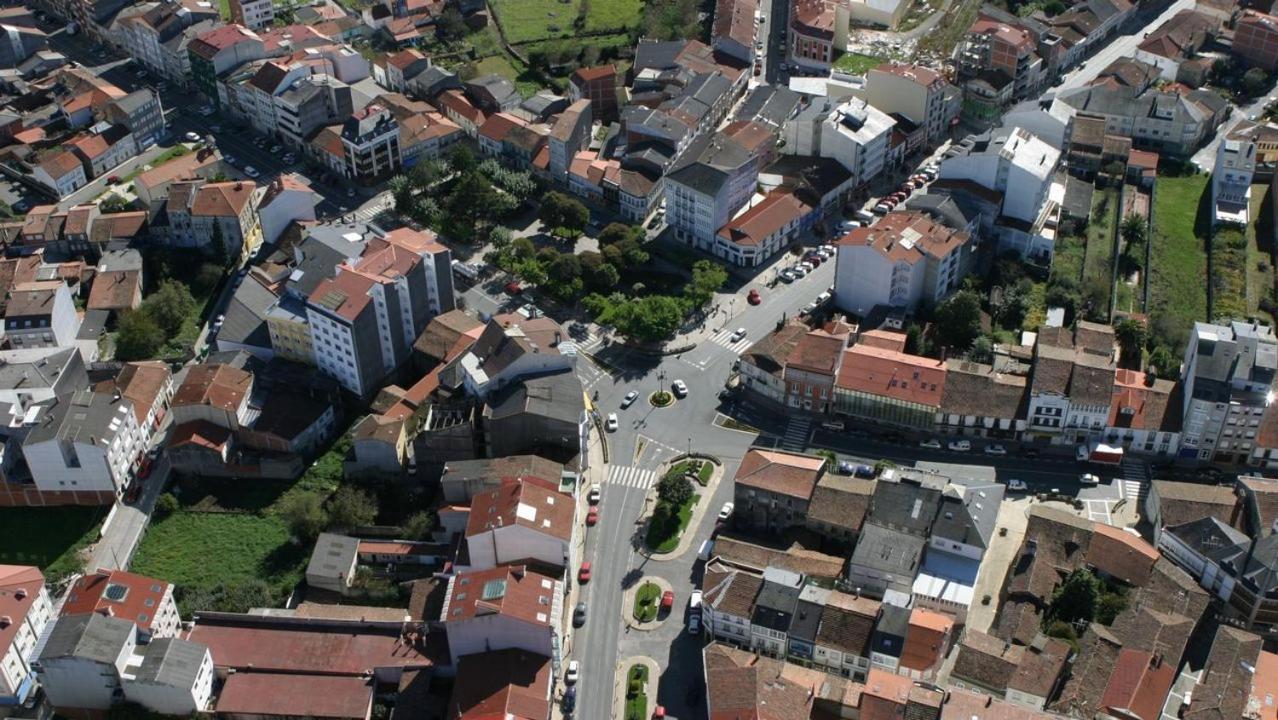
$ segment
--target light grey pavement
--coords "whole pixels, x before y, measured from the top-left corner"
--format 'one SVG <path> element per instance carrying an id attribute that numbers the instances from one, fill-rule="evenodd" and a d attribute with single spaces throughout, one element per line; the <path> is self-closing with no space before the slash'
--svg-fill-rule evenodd
<path id="1" fill-rule="evenodd" d="M 1196 0 L 1175 0 L 1154 19 L 1132 34 L 1117 35 L 1105 46 L 1086 59 L 1083 65 L 1065 75 L 1058 89 L 1063 90 L 1081 87 L 1087 84 L 1116 59 L 1133 57 L 1137 46 L 1142 42 L 1146 33 L 1158 27 L 1181 10 L 1190 9 L 1196 6 Z"/>

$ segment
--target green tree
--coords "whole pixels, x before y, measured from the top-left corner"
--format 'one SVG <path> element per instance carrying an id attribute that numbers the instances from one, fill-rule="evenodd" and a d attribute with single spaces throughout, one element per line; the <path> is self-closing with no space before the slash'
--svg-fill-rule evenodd
<path id="1" fill-rule="evenodd" d="M 1143 356 L 1143 350 L 1146 338 L 1146 329 L 1143 323 L 1130 318 L 1125 318 L 1115 323 L 1114 328 L 1115 336 L 1121 348 L 1120 357 L 1120 366 L 1131 369 L 1140 369 Z"/>
<path id="2" fill-rule="evenodd" d="M 343 485 L 330 497 L 327 508 L 329 528 L 350 529 L 373 524 L 377 514 L 377 505 L 372 495 L 361 489 L 348 485 Z"/>
<path id="3" fill-rule="evenodd" d="M 179 333 L 187 319 L 195 313 L 195 301 L 186 285 L 175 280 L 164 280 L 153 294 L 146 299 L 140 309 L 152 318 L 166 334 L 166 338 L 170 338 Z"/>
<path id="4" fill-rule="evenodd" d="M 493 208 L 499 205 L 498 195 L 487 179 L 474 169 L 463 173 L 455 186 L 447 201 L 447 209 L 454 228 L 454 232 L 462 235 L 468 240 L 473 237 L 477 225 L 481 219 L 491 217 L 494 212 Z"/>
<path id="5" fill-rule="evenodd" d="M 1046 617 L 1051 621 L 1059 621 L 1073 624 L 1078 621 L 1089 622 L 1094 619 L 1100 594 L 1099 580 L 1089 571 L 1081 568 L 1072 572 L 1054 591 Z"/>
<path id="6" fill-rule="evenodd" d="M 1268 74 L 1261 68 L 1254 67 L 1247 70 L 1242 77 L 1242 87 L 1243 91 L 1247 96 L 1252 97 L 1260 95 L 1268 88 L 1270 81 Z"/>
<path id="7" fill-rule="evenodd" d="M 516 258 L 524 260 L 533 258 L 537 252 L 534 243 L 527 237 L 517 237 L 511 243 L 511 248 L 513 253 Z"/>
<path id="8" fill-rule="evenodd" d="M 1062 640 L 1068 644 L 1077 652 L 1079 648 L 1078 638 L 1073 626 L 1066 622 L 1060 621 L 1052 621 L 1046 626 L 1044 633 L 1049 636 Z"/>
<path id="9" fill-rule="evenodd" d="M 456 7 L 448 6 L 440 15 L 436 24 L 436 33 L 438 37 L 446 41 L 453 41 L 458 40 L 465 36 L 467 29 L 464 18 Z"/>
<path id="10" fill-rule="evenodd" d="M 606 245 L 610 245 L 624 241 L 636 239 L 636 235 L 641 237 L 643 233 L 642 229 L 619 222 L 611 222 L 601 230 L 597 238 L 601 246 Z"/>
<path id="11" fill-rule="evenodd" d="M 936 308 L 936 330 L 938 342 L 942 345 L 961 352 L 969 348 L 981 333 L 981 319 L 980 302 L 975 293 L 968 291 L 960 291 L 944 301 Z"/>
<path id="12" fill-rule="evenodd" d="M 617 306 L 612 314 L 614 318 L 612 323 L 622 335 L 642 341 L 657 341 L 665 339 L 674 333 L 682 323 L 686 311 L 682 302 L 676 297 L 653 295 Z"/>
<path id="13" fill-rule="evenodd" d="M 1096 612 L 1096 621 L 1105 626 L 1112 625 L 1117 616 L 1128 607 L 1128 599 L 1125 594 L 1113 592 L 1104 592 L 1098 602 Z"/>
<path id="14" fill-rule="evenodd" d="M 300 541 L 307 542 L 315 539 L 328 523 L 328 518 L 324 508 L 322 495 L 316 492 L 299 491 L 288 494 L 281 498 L 278 509 L 294 536 Z"/>
<path id="15" fill-rule="evenodd" d="M 727 280 L 727 272 L 720 264 L 707 260 L 699 260 L 694 263 L 692 270 L 692 280 L 684 288 L 684 294 L 694 308 L 704 307 L 713 299 L 714 293 L 720 289 Z"/>
<path id="16" fill-rule="evenodd" d="M 993 343 L 991 339 L 988 335 L 981 335 L 973 342 L 969 352 L 970 358 L 976 362 L 987 363 L 992 362 L 993 348 Z"/>
<path id="17" fill-rule="evenodd" d="M 115 213 L 128 211 L 132 205 L 130 201 L 121 196 L 115 194 L 111 194 L 99 203 L 99 211 L 103 213 Z"/>
<path id="18" fill-rule="evenodd" d="M 446 162 L 436 159 L 419 160 L 409 171 L 409 177 L 412 184 L 415 188 L 422 190 L 428 189 L 448 175 L 450 171 L 450 167 Z"/>
<path id="19" fill-rule="evenodd" d="M 229 267 L 230 261 L 229 253 L 226 244 L 223 229 L 220 222 L 215 221 L 212 225 L 211 238 L 209 248 L 210 256 L 215 264 L 223 268 Z"/>
<path id="20" fill-rule="evenodd" d="M 406 539 L 421 540 L 429 539 L 435 526 L 435 519 L 433 514 L 425 511 L 419 511 L 409 516 L 403 523 L 403 534 Z"/>
<path id="21" fill-rule="evenodd" d="M 657 486 L 657 495 L 660 500 L 669 504 L 674 508 L 680 508 L 692 498 L 694 491 L 691 481 L 681 473 L 677 474 L 672 473 L 667 475 L 660 480 Z"/>
<path id="22" fill-rule="evenodd" d="M 477 160 L 472 150 L 465 143 L 457 143 L 453 147 L 449 154 L 448 163 L 452 172 L 460 174 L 465 174 L 474 171 L 477 167 Z"/>
<path id="23" fill-rule="evenodd" d="M 824 469 L 828 472 L 832 472 L 837 468 L 838 460 L 836 452 L 826 449 L 820 449 L 815 451 L 815 454 L 824 458 L 825 462 Z"/>
<path id="24" fill-rule="evenodd" d="M 589 211 L 584 205 L 575 199 L 556 191 L 550 191 L 542 199 L 538 217 L 546 227 L 551 228 L 553 233 L 558 234 L 570 234 L 572 230 L 578 232 L 584 229 L 589 220 Z M 561 230 L 566 230 L 570 233 L 562 233 Z"/>
<path id="25" fill-rule="evenodd" d="M 581 276 L 586 285 L 592 289 L 609 290 L 617 286 L 620 281 L 620 275 L 616 267 L 605 260 L 600 253 L 585 251 L 578 256 L 581 268 Z"/>
<path id="26" fill-rule="evenodd" d="M 177 499 L 172 493 L 166 492 L 161 495 L 157 500 L 154 509 L 156 515 L 161 518 L 166 517 L 179 509 L 180 505 Z"/>
<path id="27" fill-rule="evenodd" d="M 1127 215 L 1122 222 L 1120 229 L 1121 236 L 1127 247 L 1128 254 L 1132 254 L 1139 248 L 1143 248 L 1146 238 L 1147 225 L 1145 219 L 1137 214 L 1133 213 Z"/>
<path id="28" fill-rule="evenodd" d="M 166 334 L 156 321 L 143 308 L 132 311 L 126 311 L 119 319 L 115 341 L 115 356 L 117 360 L 125 361 L 150 359 L 154 358 L 166 341 Z"/>
<path id="29" fill-rule="evenodd" d="M 1180 372 L 1180 360 L 1165 346 L 1160 345 L 1153 350 L 1149 357 L 1149 367 L 1159 379 L 1177 380 Z"/>
<path id="30" fill-rule="evenodd" d="M 387 186 L 391 193 L 394 206 L 397 211 L 402 214 L 411 214 L 415 200 L 413 183 L 407 175 L 397 174 L 389 180 Z"/>

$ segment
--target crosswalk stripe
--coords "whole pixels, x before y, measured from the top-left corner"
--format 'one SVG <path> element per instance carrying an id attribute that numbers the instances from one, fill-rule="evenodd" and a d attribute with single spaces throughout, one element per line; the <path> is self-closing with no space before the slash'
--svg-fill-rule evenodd
<path id="1" fill-rule="evenodd" d="M 650 487 L 655 479 L 655 471 L 632 466 L 611 465 L 608 483 L 632 488 L 643 489 Z"/>
<path id="2" fill-rule="evenodd" d="M 800 451 L 804 449 L 811 429 L 811 420 L 806 417 L 793 417 L 788 421 L 786 430 L 782 439 L 782 446 L 787 449 L 794 451 Z"/>

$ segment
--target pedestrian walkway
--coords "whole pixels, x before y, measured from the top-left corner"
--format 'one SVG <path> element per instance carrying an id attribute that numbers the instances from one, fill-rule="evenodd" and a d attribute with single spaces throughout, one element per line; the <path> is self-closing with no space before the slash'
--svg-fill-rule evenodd
<path id="1" fill-rule="evenodd" d="M 1143 507 L 1143 503 L 1150 486 L 1150 471 L 1148 465 L 1144 462 L 1125 459 L 1120 466 L 1118 476 L 1121 480 L 1123 497 L 1135 505 L 1138 511 Z"/>
<path id="2" fill-rule="evenodd" d="M 806 449 L 811 432 L 811 419 L 805 416 L 790 417 L 781 445 L 784 449 L 800 453 Z"/>
<path id="3" fill-rule="evenodd" d="M 735 353 L 740 353 L 749 347 L 752 341 L 747 337 L 734 341 L 732 335 L 736 332 L 736 328 L 726 328 L 710 338 L 709 342 L 727 348 Z"/>
<path id="4" fill-rule="evenodd" d="M 618 465 L 614 464 L 610 468 L 608 483 L 628 487 L 643 489 L 649 488 L 657 478 L 654 470 L 641 468 L 633 466 Z"/>
<path id="5" fill-rule="evenodd" d="M 588 390 L 609 376 L 608 372 L 588 359 L 577 362 L 577 374 L 584 388 Z"/>

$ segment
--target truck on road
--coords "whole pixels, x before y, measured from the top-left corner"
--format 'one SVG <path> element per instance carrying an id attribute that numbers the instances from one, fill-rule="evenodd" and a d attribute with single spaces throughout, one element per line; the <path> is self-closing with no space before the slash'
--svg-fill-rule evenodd
<path id="1" fill-rule="evenodd" d="M 1098 442 L 1094 442 L 1089 445 L 1079 445 L 1076 449 L 1076 459 L 1080 462 L 1090 462 L 1099 464 L 1117 466 L 1122 462 L 1124 451 L 1121 446 L 1113 446 Z"/>

